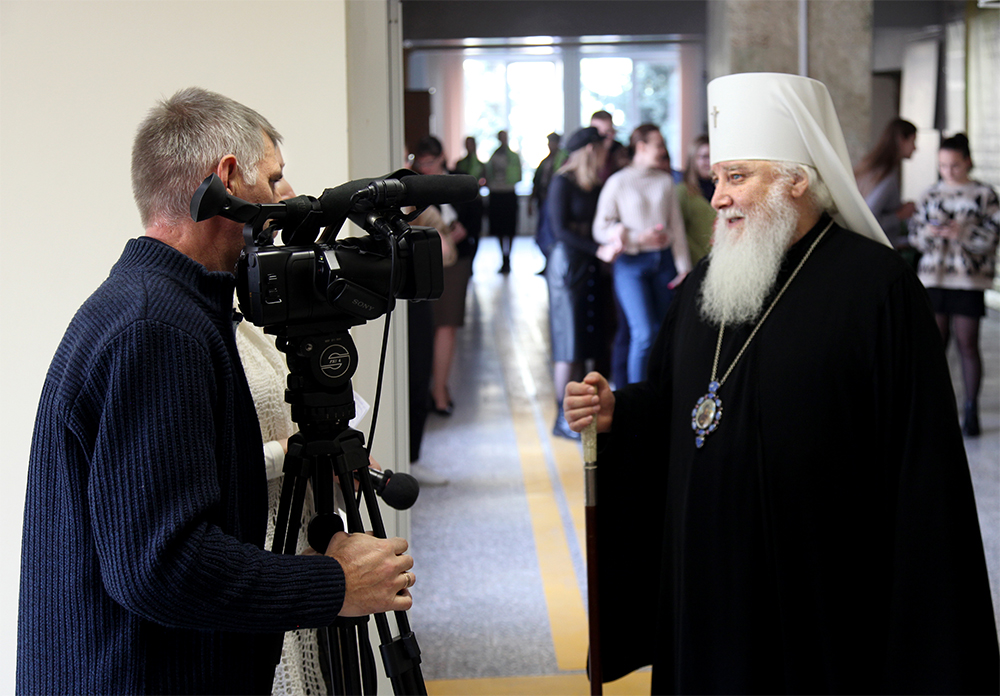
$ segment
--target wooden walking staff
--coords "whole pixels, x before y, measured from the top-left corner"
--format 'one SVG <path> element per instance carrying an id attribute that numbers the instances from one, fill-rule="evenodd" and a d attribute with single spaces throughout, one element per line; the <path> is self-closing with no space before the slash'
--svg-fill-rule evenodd
<path id="1" fill-rule="evenodd" d="M 592 696 L 601 696 L 603 684 L 600 654 L 598 595 L 597 521 L 596 499 L 597 449 L 596 415 L 594 419 L 582 432 L 582 440 L 584 457 L 585 491 L 586 556 L 587 570 L 589 630 L 589 671 Z"/>

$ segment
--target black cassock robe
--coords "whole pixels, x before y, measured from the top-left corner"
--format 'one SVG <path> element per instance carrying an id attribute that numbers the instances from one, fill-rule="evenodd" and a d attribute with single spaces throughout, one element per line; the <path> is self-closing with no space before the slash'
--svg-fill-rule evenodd
<path id="1" fill-rule="evenodd" d="M 939 335 L 923 287 L 894 251 L 835 225 L 820 242 L 718 392 L 724 415 L 700 450 L 690 423 L 697 399 L 707 392 L 719 330 L 699 317 L 697 295 L 707 267 L 703 262 L 681 286 L 650 357 L 648 381 L 617 391 L 612 432 L 600 438 L 598 501 L 602 647 L 605 678 L 611 680 L 641 665 L 653 664 L 653 693 L 997 693 L 1000 668 L 992 604 L 974 499 L 951 383 Z M 751 325 L 726 328 L 718 368 L 721 378 L 750 334 Z M 830 218 L 825 218 L 790 250 L 775 287 L 780 288 Z"/>

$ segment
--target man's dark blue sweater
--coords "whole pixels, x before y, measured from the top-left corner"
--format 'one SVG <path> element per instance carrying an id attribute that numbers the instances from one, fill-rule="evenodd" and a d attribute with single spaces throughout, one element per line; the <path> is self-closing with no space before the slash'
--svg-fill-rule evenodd
<path id="1" fill-rule="evenodd" d="M 344 577 L 340 565 L 331 558 L 279 556 L 262 550 L 266 513 L 266 486 L 259 426 L 236 349 L 232 321 L 233 275 L 209 271 L 183 254 L 154 239 L 131 240 L 105 283 L 88 299 L 72 321 L 51 364 L 42 391 L 31 450 L 23 534 L 16 685 L 21 693 L 269 693 L 273 635 L 294 628 L 330 625 L 344 602 Z"/>

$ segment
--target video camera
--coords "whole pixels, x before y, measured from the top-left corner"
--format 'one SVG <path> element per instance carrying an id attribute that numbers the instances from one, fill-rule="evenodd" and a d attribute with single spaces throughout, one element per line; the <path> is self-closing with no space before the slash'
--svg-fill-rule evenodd
<path id="1" fill-rule="evenodd" d="M 244 224 L 245 247 L 237 267 L 237 292 L 241 312 L 256 326 L 293 325 L 345 319 L 352 325 L 376 318 L 391 310 L 395 299 L 426 300 L 439 298 L 443 289 L 441 241 L 435 229 L 408 225 L 426 205 L 472 200 L 478 193 L 476 178 L 466 175 L 418 175 L 408 170 L 400 170 L 381 179 L 359 179 L 325 191 L 319 198 L 300 196 L 275 204 L 252 204 L 228 194 L 222 181 L 214 174 L 205 179 L 192 197 L 191 216 L 197 222 L 219 215 Z M 336 240 L 339 232 L 348 218 L 370 235 Z M 416 212 L 404 216 L 401 207 L 416 206 Z M 279 231 L 283 245 L 273 243 Z"/>

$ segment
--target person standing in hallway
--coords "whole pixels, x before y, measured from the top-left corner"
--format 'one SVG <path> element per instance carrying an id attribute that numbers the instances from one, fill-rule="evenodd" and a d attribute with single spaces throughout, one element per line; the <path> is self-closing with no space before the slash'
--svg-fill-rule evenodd
<path id="1" fill-rule="evenodd" d="M 699 190 L 701 194 L 707 201 L 711 201 L 714 194 L 715 184 L 712 177 L 709 139 L 707 135 L 703 134 L 694 139 L 688 149 L 688 157 L 684 172 L 684 180 L 691 186 Z"/>
<path id="2" fill-rule="evenodd" d="M 996 191 L 987 184 L 971 179 L 969 175 L 973 165 L 967 137 L 962 133 L 942 141 L 939 152 L 940 180 L 921 197 L 910 225 L 909 241 L 921 254 L 918 267 L 918 274 L 930 297 L 945 346 L 949 342 L 953 326 L 962 368 L 965 400 L 962 427 L 968 437 L 978 436 L 981 432 L 978 404 L 983 369 L 980 348 L 980 322 L 985 313 L 984 291 L 993 286 L 995 263 L 1000 232 L 1000 205 Z"/>
<path id="3" fill-rule="evenodd" d="M 485 165 L 478 158 L 476 150 L 476 141 L 474 137 L 468 136 L 465 141 L 467 153 L 465 157 L 457 161 L 455 165 L 455 172 L 467 174 L 475 177 L 482 187 L 485 183 L 484 175 L 485 171 Z"/>
<path id="4" fill-rule="evenodd" d="M 652 693 L 997 693 L 1000 688 L 1000 653 L 975 499 L 944 352 L 924 291 L 911 269 L 892 248 L 855 186 L 846 144 L 829 93 L 819 81 L 788 74 L 748 73 L 717 78 L 708 87 L 717 228 L 711 255 L 681 285 L 654 348 L 647 380 L 613 392 L 599 373 L 568 385 L 564 401 L 568 423 L 577 431 L 596 420 L 598 438 L 599 557 L 630 560 L 601 566 L 600 582 L 603 665 L 607 680 L 652 663 Z M 635 612 L 635 587 L 651 588 L 657 606 L 649 612 Z"/>
<path id="5" fill-rule="evenodd" d="M 600 180 L 602 184 L 613 174 L 628 165 L 630 157 L 628 150 L 623 144 L 616 139 L 617 130 L 614 124 L 612 115 L 607 110 L 598 110 L 591 115 L 590 126 L 596 128 L 602 137 L 606 152 L 605 161 L 600 174 Z"/>
<path id="6" fill-rule="evenodd" d="M 692 269 L 683 221 L 671 174 L 662 169 L 668 153 L 659 128 L 652 124 L 642 124 L 634 130 L 630 139 L 631 164 L 610 177 L 600 194 L 593 227 L 594 239 L 604 244 L 619 236 L 622 242 L 624 252 L 616 258 L 613 268 L 615 292 L 627 321 L 629 334 L 628 382 L 639 382 L 645 377 L 646 361 L 656 333 L 665 316 L 673 295 L 673 288 Z"/>
<path id="7" fill-rule="evenodd" d="M 539 249 L 546 258 L 554 241 L 547 217 L 544 213 L 544 205 L 551 180 L 566 159 L 566 152 L 560 148 L 561 136 L 554 132 L 547 135 L 548 155 L 539 163 L 533 178 L 532 192 L 529 198 L 529 215 L 537 215 L 535 239 Z M 544 275 L 544 270 L 540 273 Z"/>
<path id="8" fill-rule="evenodd" d="M 912 201 L 902 202 L 900 190 L 900 168 L 902 160 L 911 158 L 916 149 L 917 130 L 913 123 L 897 117 L 887 124 L 873 149 L 864 156 L 855 171 L 858 187 L 886 235 L 895 248 L 902 249 L 907 246 L 907 222 L 914 213 L 915 205 Z"/>
<path id="9" fill-rule="evenodd" d="M 613 290 L 612 269 L 609 264 L 602 264 L 597 267 L 602 285 L 612 286 L 608 306 L 600 309 L 605 315 L 605 322 L 609 327 L 607 338 L 609 345 L 606 351 L 608 358 L 608 369 L 615 379 L 616 383 L 624 385 L 627 381 L 627 367 L 629 344 L 628 326 L 620 304 Z M 596 128 L 603 140 L 606 152 L 604 164 L 598 178 L 603 186 L 610 176 L 628 165 L 630 159 L 628 148 L 616 139 L 617 132 L 612 114 L 603 109 L 593 112 L 590 121 L 590 126 Z"/>
<path id="10" fill-rule="evenodd" d="M 601 186 L 599 178 L 605 155 L 603 139 L 597 129 L 589 126 L 574 133 L 567 142 L 568 159 L 551 182 L 546 207 L 555 239 L 546 271 L 550 305 L 550 319 L 554 389 L 559 399 L 571 379 L 581 379 L 587 360 L 598 360 L 605 349 L 608 327 L 604 323 L 603 306 L 610 298 L 610 289 L 602 284 L 597 264 L 612 262 L 621 249 L 621 237 L 614 237 L 602 245 L 593 240 L 592 227 Z M 568 428 L 560 399 L 553 435 L 579 440 L 579 435 Z"/>
<path id="11" fill-rule="evenodd" d="M 438 231 L 442 247 L 442 263 L 445 282 L 442 297 L 432 302 L 408 302 L 408 339 L 410 438 L 410 473 L 423 486 L 446 486 L 450 481 L 419 461 L 427 416 L 431 414 L 451 416 L 453 405 L 447 390 L 447 380 L 454 354 L 454 335 L 445 325 L 443 333 L 437 322 L 461 321 L 453 318 L 457 294 L 462 294 L 461 305 L 464 311 L 464 285 L 454 282 L 462 276 L 451 271 L 459 262 L 459 244 L 467 240 L 468 235 L 452 205 L 428 206 L 412 221 L 410 225 L 432 227 Z M 445 172 L 443 168 L 444 156 L 440 141 L 432 136 L 426 136 L 416 145 L 411 167 L 419 173 Z M 433 395 L 436 375 L 446 375 L 439 384 L 443 385 L 445 407 L 439 409 Z M 445 309 L 435 308 L 442 301 L 446 302 Z M 467 264 L 471 272 L 471 256 L 467 256 Z M 444 358 L 444 365 L 439 368 L 438 363 Z"/>
<path id="12" fill-rule="evenodd" d="M 681 182 L 677 187 L 678 198 L 685 229 L 692 266 L 696 265 L 710 250 L 715 218 L 715 211 L 710 202 L 715 188 L 711 180 L 711 167 L 709 141 L 707 135 L 701 135 L 694 139 L 688 149 L 688 157 Z"/>
<path id="13" fill-rule="evenodd" d="M 432 411 L 438 415 L 451 416 L 454 406 L 448 384 L 455 355 L 458 328 L 464 326 L 467 289 L 472 275 L 472 265 L 478 239 L 470 235 L 463 224 L 455 207 L 445 203 L 442 207 L 442 217 L 449 227 L 450 238 L 456 245 L 457 257 L 455 263 L 444 268 L 444 289 L 441 297 L 431 304 L 435 325 L 431 387 Z M 435 136 L 424 136 L 416 146 L 414 154 L 413 169 L 421 174 L 436 175 L 448 174 L 445 164 L 445 155 L 441 142 Z"/>
<path id="14" fill-rule="evenodd" d="M 500 144 L 488 161 L 485 166 L 486 185 L 489 189 L 488 215 L 490 234 L 498 238 L 503 259 L 500 273 L 506 274 L 511 271 L 510 260 L 511 247 L 517 230 L 518 212 L 518 202 L 515 186 L 522 178 L 521 162 L 518 155 L 508 146 L 508 133 L 502 130 L 497 135 Z"/>

